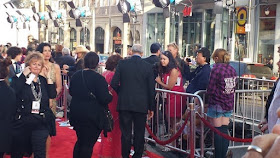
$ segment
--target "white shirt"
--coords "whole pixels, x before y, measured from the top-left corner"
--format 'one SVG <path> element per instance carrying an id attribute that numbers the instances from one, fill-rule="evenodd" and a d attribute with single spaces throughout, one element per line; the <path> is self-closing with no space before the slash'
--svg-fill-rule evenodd
<path id="1" fill-rule="evenodd" d="M 269 133 L 271 133 L 274 125 L 276 124 L 280 124 L 280 119 L 279 119 L 277 114 L 277 110 L 280 106 L 280 82 L 278 82 L 278 84 L 276 86 L 274 93 L 273 98 L 268 111 L 268 127 Z"/>

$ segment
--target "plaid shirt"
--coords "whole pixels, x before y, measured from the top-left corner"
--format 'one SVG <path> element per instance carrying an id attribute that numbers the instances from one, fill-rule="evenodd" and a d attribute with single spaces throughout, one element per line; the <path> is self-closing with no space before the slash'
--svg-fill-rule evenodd
<path id="1" fill-rule="evenodd" d="M 216 63 L 218 64 L 214 64 L 213 68 L 211 71 L 209 84 L 207 90 L 207 94 L 209 97 L 209 107 L 217 109 L 217 112 L 221 112 L 230 111 L 233 109 L 234 99 L 234 95 L 236 87 L 236 81 L 237 75 L 235 69 L 228 64 L 220 63 Z"/>

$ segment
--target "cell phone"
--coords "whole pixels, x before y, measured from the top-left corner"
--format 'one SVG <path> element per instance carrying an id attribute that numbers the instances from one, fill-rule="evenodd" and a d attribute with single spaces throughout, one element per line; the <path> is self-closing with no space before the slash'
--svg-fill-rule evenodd
<path id="1" fill-rule="evenodd" d="M 188 62 L 191 62 L 191 59 L 190 58 L 186 58 L 187 63 Z"/>

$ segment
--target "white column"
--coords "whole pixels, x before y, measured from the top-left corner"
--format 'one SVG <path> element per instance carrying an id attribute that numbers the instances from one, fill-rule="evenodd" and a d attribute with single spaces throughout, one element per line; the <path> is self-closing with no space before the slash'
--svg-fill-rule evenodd
<path id="1" fill-rule="evenodd" d="M 146 43 L 147 39 L 147 24 L 148 26 L 147 19 L 148 21 L 147 17 L 148 19 L 147 13 L 143 13 L 143 20 L 142 27 L 142 31 L 141 33 L 143 34 L 140 34 L 141 41 L 142 47 L 143 45 L 144 55 L 147 56 L 148 56 L 149 52 L 148 50 L 149 46 L 147 46 L 147 41 Z M 145 11 L 145 8 L 144 9 Z"/>
<path id="2" fill-rule="evenodd" d="M 76 40 L 77 46 L 80 45 L 80 36 L 82 27 L 76 27 Z"/>
<path id="3" fill-rule="evenodd" d="M 221 48 L 223 47 L 222 31 L 222 14 L 217 14 L 216 17 L 215 33 L 215 45 L 214 49 Z"/>
<path id="4" fill-rule="evenodd" d="M 124 23 L 123 26 L 123 34 L 122 41 L 123 47 L 122 56 L 125 57 L 127 56 L 127 46 L 129 43 L 128 39 L 129 40 L 128 36 L 129 38 L 130 28 L 129 23 Z"/>
<path id="5" fill-rule="evenodd" d="M 110 38 L 111 30 L 108 22 L 105 26 L 105 28 L 104 33 L 105 31 L 104 36 L 104 53 L 106 53 L 110 52 L 111 54 L 110 45 L 110 40 L 113 40 L 111 39 Z"/>
<path id="6" fill-rule="evenodd" d="M 90 7 L 92 8 L 92 12 L 91 16 L 92 16 L 91 20 L 92 22 L 90 30 L 91 30 L 90 33 L 90 46 L 92 51 L 96 51 L 95 48 L 96 50 L 95 45 L 95 27 L 96 25 L 95 20 L 96 22 L 95 13 L 95 6 Z"/>
<path id="7" fill-rule="evenodd" d="M 64 47 L 70 48 L 70 29 L 69 24 L 66 20 L 65 18 L 64 23 L 64 27 L 63 31 L 64 35 L 63 33 L 64 37 L 64 43 L 63 41 Z"/>
<path id="8" fill-rule="evenodd" d="M 182 14 L 179 14 L 179 23 L 178 30 L 179 28 L 178 33 L 178 39 L 179 37 L 178 43 L 180 56 L 184 55 L 183 54 L 182 50 L 183 42 L 182 38 L 183 36 L 183 18 Z"/>
<path id="9" fill-rule="evenodd" d="M 279 56 L 280 54 L 276 51 L 278 51 L 278 47 L 280 46 L 280 37 L 279 39 L 280 33 L 280 29 L 277 28 L 280 28 L 280 3 L 277 3 L 277 5 L 276 12 L 277 10 L 276 17 L 275 33 L 275 38 L 274 53 L 273 62 L 274 60 L 273 65 L 273 72 L 276 73 L 278 72 L 278 68 L 277 63 L 279 60 Z"/>
<path id="10" fill-rule="evenodd" d="M 169 17 L 165 19 L 165 50 L 167 50 L 167 46 L 170 42 L 170 17 Z"/>

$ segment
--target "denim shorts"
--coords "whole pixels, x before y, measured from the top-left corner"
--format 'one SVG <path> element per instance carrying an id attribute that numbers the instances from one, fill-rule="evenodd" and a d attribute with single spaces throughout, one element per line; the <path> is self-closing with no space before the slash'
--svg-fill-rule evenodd
<path id="1" fill-rule="evenodd" d="M 232 111 L 227 111 L 221 112 L 217 111 L 217 109 L 213 107 L 209 107 L 207 111 L 207 116 L 212 118 L 227 117 L 231 117 Z"/>

